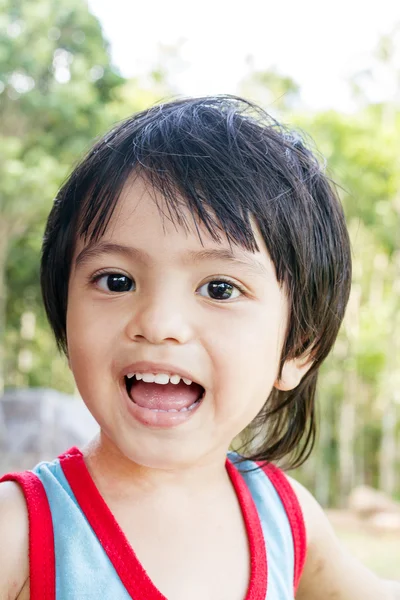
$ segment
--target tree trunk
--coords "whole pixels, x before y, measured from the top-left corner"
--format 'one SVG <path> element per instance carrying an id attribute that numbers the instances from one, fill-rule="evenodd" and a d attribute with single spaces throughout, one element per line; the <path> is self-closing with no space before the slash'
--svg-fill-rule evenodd
<path id="1" fill-rule="evenodd" d="M 339 456 L 340 504 L 343 506 L 347 497 L 354 485 L 355 479 L 355 467 L 354 450 L 355 428 L 356 404 L 356 398 L 353 393 L 357 393 L 357 374 L 352 370 L 348 375 L 347 381 L 345 387 L 344 396 L 340 410 L 338 442 L 339 440 Z"/>
<path id="2" fill-rule="evenodd" d="M 344 324 L 348 340 L 348 361 L 352 361 L 347 367 L 345 374 L 344 389 L 343 399 L 341 404 L 338 424 L 339 424 L 338 438 L 339 450 L 339 494 L 340 504 L 343 505 L 355 482 L 355 459 L 354 455 L 356 431 L 356 411 L 359 404 L 359 392 L 357 366 L 354 357 L 354 352 L 352 346 L 352 342 L 359 336 L 359 316 L 361 297 L 361 287 L 359 283 L 354 283 L 350 297 Z"/>
<path id="3" fill-rule="evenodd" d="M 380 477 L 379 479 L 380 489 L 391 496 L 395 495 L 397 482 L 396 464 L 397 458 L 397 444 L 396 435 L 397 413 L 395 402 L 389 402 L 386 408 L 383 412 L 382 425 L 382 440 L 380 456 Z"/>
<path id="4" fill-rule="evenodd" d="M 399 414 L 398 406 L 400 402 L 400 378 L 398 369 L 400 357 L 400 327 L 399 304 L 397 299 L 400 294 L 400 250 L 394 257 L 394 272 L 391 284 L 395 296 L 392 307 L 392 312 L 390 320 L 392 326 L 388 341 L 386 357 L 386 367 L 383 380 L 382 391 L 382 436 L 379 465 L 379 481 L 381 489 L 392 496 L 396 493 L 398 483 L 397 462 L 397 429 Z"/>
<path id="5" fill-rule="evenodd" d="M 2 396 L 4 389 L 5 357 L 5 338 L 6 316 L 6 299 L 7 293 L 5 276 L 6 270 L 6 262 L 8 250 L 9 237 L 8 232 L 7 222 L 2 216 L 2 220 L 0 223 L 0 397 Z"/>
<path id="6" fill-rule="evenodd" d="M 324 507 L 328 507 L 330 505 L 331 497 L 331 463 L 327 458 L 329 453 L 329 448 L 331 436 L 332 424 L 332 418 L 325 418 L 327 417 L 321 419 L 320 426 L 318 448 L 319 451 L 315 458 L 315 495 L 320 504 Z"/>

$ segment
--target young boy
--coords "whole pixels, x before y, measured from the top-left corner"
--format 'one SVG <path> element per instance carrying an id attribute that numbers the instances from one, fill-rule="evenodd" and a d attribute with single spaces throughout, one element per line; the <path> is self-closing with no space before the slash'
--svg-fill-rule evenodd
<path id="1" fill-rule="evenodd" d="M 340 203 L 314 157 L 299 140 L 283 130 L 260 110 L 235 97 L 217 97 L 175 101 L 140 113 L 120 125 L 94 147 L 61 189 L 50 214 L 44 239 L 41 278 L 45 306 L 58 343 L 65 352 L 83 400 L 99 424 L 100 432 L 81 452 L 74 448 L 51 463 L 42 463 L 31 472 L 6 476 L 0 487 L 0 599 L 44 600 L 125 599 L 144 600 L 259 600 L 316 599 L 359 600 L 395 599 L 399 586 L 382 581 L 342 550 L 319 505 L 301 485 L 290 479 L 270 463 L 285 458 L 294 465 L 305 458 L 314 440 L 314 398 L 318 369 L 335 341 L 348 299 L 351 275 L 349 240 Z M 249 439 L 239 454 L 227 452 L 234 438 Z"/>

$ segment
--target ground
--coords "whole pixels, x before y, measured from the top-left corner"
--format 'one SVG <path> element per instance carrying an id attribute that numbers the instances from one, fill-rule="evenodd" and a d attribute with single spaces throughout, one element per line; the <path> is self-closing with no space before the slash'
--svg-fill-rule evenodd
<path id="1" fill-rule="evenodd" d="M 333 525 L 338 536 L 349 550 L 355 556 L 380 576 L 389 579 L 400 581 L 400 532 L 379 532 L 370 528 L 347 511 L 328 511 L 328 515 Z"/>

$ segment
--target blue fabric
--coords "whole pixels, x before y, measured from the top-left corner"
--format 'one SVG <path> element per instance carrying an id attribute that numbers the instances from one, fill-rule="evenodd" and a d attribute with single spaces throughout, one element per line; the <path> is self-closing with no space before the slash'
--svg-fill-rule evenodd
<path id="1" fill-rule="evenodd" d="M 256 505 L 261 523 L 266 546 L 268 566 L 268 577 L 267 600 L 294 600 L 293 582 L 294 578 L 294 549 L 291 528 L 282 503 L 272 483 L 261 469 L 255 469 L 255 464 L 249 460 L 235 465 L 244 478 Z M 229 458 L 235 464 L 238 458 L 234 453 L 230 453 Z"/>
<path id="2" fill-rule="evenodd" d="M 130 596 L 119 578 L 112 564 L 80 508 L 57 460 L 51 463 L 40 463 L 34 470 L 44 485 L 49 502 L 53 521 L 56 564 L 56 600 L 98 600 L 102 598 L 116 600 L 130 600 Z"/>
<path id="3" fill-rule="evenodd" d="M 114 600 L 127 600 L 131 598 L 118 576 L 112 564 L 81 510 L 61 468 L 60 461 L 56 460 L 50 463 L 42 462 L 33 470 L 43 483 L 48 498 L 53 521 L 56 564 L 56 600 L 97 600 L 101 597 Z M 293 600 L 293 585 L 294 555 L 292 535 L 289 523 L 281 501 L 274 487 L 261 469 L 254 470 L 254 463 L 247 461 L 236 466 L 241 472 L 251 493 L 257 508 L 266 544 L 268 567 L 268 588 L 266 600 Z M 233 463 L 238 458 L 231 452 L 228 456 Z"/>

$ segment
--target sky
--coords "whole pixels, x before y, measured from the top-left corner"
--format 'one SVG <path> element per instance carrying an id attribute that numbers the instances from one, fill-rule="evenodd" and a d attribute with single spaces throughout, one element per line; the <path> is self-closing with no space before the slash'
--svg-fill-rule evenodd
<path id="1" fill-rule="evenodd" d="M 88 0 L 89 8 L 100 20 L 106 37 L 110 43 L 113 61 L 125 77 L 132 77 L 147 73 L 160 62 L 160 47 L 179 47 L 179 59 L 169 63 L 173 68 L 172 82 L 179 92 L 185 95 L 224 93 L 237 93 L 239 81 L 253 68 L 263 70 L 274 68 L 283 75 L 289 75 L 300 85 L 303 104 L 314 109 L 334 108 L 340 110 L 351 110 L 352 104 L 347 81 L 352 74 L 370 67 L 374 50 L 381 36 L 390 33 L 400 21 L 400 0 L 338 0 L 327 2 L 323 0 L 254 0 L 238 3 L 233 0 L 154 0 L 150 2 L 130 0 Z M 370 91 L 374 99 L 378 100 L 394 93 L 393 82 L 383 71 Z"/>

